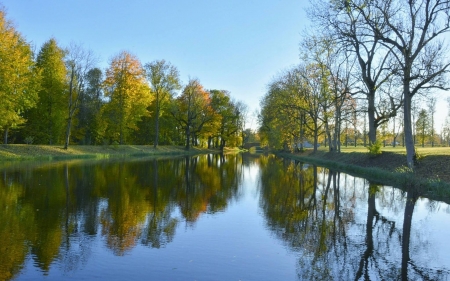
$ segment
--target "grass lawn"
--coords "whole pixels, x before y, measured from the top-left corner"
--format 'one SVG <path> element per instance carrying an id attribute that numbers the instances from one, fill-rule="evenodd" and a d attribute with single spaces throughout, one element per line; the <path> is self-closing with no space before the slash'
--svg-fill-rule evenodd
<path id="1" fill-rule="evenodd" d="M 281 156 L 302 160 L 307 162 L 311 162 L 372 180 L 388 185 L 409 186 L 419 187 L 421 194 L 433 195 L 433 197 L 450 199 L 450 147 L 425 147 L 417 146 L 416 150 L 419 156 L 413 172 L 406 167 L 406 150 L 403 146 L 395 147 L 389 146 L 381 148 L 382 154 L 375 156 L 368 155 L 368 149 L 362 146 L 341 147 L 341 153 L 329 153 L 327 147 L 320 147 L 317 153 L 313 153 L 312 148 L 300 153 L 281 153 Z"/>
<path id="2" fill-rule="evenodd" d="M 431 154 L 438 155 L 446 155 L 450 156 L 450 147 L 442 147 L 434 146 L 436 147 L 425 146 L 427 147 L 416 146 L 416 150 L 421 154 L 427 155 Z M 367 152 L 368 150 L 366 147 L 362 146 L 347 146 L 349 147 L 342 146 L 341 149 L 342 152 Z M 397 153 L 406 154 L 406 148 L 401 146 L 397 146 L 395 147 L 391 146 L 387 146 L 385 147 L 381 147 L 382 152 L 383 151 L 395 152 Z M 324 151 L 328 151 L 328 147 L 324 147 L 322 146 L 318 149 Z"/>
<path id="3" fill-rule="evenodd" d="M 17 160 L 45 160 L 66 159 L 89 158 L 106 158 L 130 156 L 174 155 L 183 154 L 195 154 L 207 151 L 206 149 L 191 148 L 188 152 L 182 146 L 160 146 L 155 149 L 153 146 L 147 145 L 114 145 L 102 146 L 80 145 L 72 145 L 66 150 L 60 145 L 36 145 L 14 144 L 10 144 L 8 145 L 0 145 L 0 161 Z"/>

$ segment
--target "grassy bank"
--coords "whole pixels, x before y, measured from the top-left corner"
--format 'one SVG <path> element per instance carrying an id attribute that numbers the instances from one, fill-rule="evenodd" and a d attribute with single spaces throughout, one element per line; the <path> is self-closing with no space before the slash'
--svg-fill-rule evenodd
<path id="1" fill-rule="evenodd" d="M 406 167 L 406 158 L 405 149 L 401 147 L 387 147 L 382 149 L 382 153 L 377 156 L 371 156 L 367 153 L 367 149 L 363 147 L 349 147 L 342 149 L 341 153 L 333 153 L 327 152 L 325 148 L 321 148 L 318 152 L 314 153 L 310 150 L 300 153 L 279 153 L 280 156 L 286 157 L 316 164 L 357 176 L 366 178 L 372 181 L 387 185 L 392 185 L 409 190 L 413 189 L 425 196 L 438 200 L 450 201 L 450 148 L 446 147 L 432 148 L 417 148 L 418 154 L 418 161 L 413 172 Z"/>
<path id="2" fill-rule="evenodd" d="M 187 152 L 184 147 L 176 146 L 159 146 L 156 150 L 153 146 L 139 145 L 127 145 L 93 146 L 85 145 L 81 146 L 75 145 L 71 146 L 66 150 L 60 145 L 30 145 L 15 144 L 11 145 L 0 145 L 0 161 L 29 160 L 52 160 L 75 159 L 99 159 L 125 157 L 137 157 L 165 155 L 189 155 L 203 153 L 212 151 L 204 149 L 192 148 Z"/>

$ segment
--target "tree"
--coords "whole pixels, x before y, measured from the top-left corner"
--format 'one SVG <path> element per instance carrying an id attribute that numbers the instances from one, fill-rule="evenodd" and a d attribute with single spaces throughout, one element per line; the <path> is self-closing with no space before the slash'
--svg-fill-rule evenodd
<path id="1" fill-rule="evenodd" d="M 25 40 L 20 33 L 18 33 L 12 23 L 7 20 L 5 11 L 0 8 L 0 101 L 0 129 L 3 130 L 4 138 L 4 144 L 8 144 L 8 133 L 10 128 L 15 128 L 27 121 L 23 115 L 24 111 L 35 106 L 38 98 L 37 91 L 39 86 L 38 81 L 38 71 L 36 70 L 32 52 L 30 46 Z"/>
<path id="2" fill-rule="evenodd" d="M 25 132 L 38 143 L 45 143 L 50 144 L 61 143 L 64 137 L 64 133 L 65 117 L 67 116 L 66 97 L 67 83 L 66 85 L 67 72 L 64 61 L 66 53 L 63 49 L 59 47 L 57 41 L 52 38 L 44 43 L 38 54 L 36 63 L 37 67 L 41 73 L 40 83 L 41 87 L 38 93 L 39 99 L 36 108 L 31 109 L 27 114 L 28 120 Z"/>
<path id="3" fill-rule="evenodd" d="M 434 139 L 435 135 L 434 124 L 434 117 L 436 110 L 436 98 L 431 96 L 427 103 L 429 112 L 428 112 L 430 119 L 429 121 L 430 125 L 430 126 L 431 146 L 434 147 Z"/>
<path id="4" fill-rule="evenodd" d="M 289 145 L 301 150 L 305 134 L 306 118 L 310 116 L 305 113 L 306 106 L 304 97 L 305 83 L 299 72 L 300 67 L 295 67 L 280 74 L 280 76 L 273 79 L 268 86 L 268 90 L 266 94 L 260 102 L 261 112 L 258 118 L 260 125 L 259 131 L 262 143 L 266 143 L 275 148 L 279 148 L 288 149 Z M 300 142 L 300 148 L 297 147 Z"/>
<path id="5" fill-rule="evenodd" d="M 420 139 L 422 147 L 424 147 L 425 140 L 428 135 L 429 135 L 431 130 L 431 126 L 428 114 L 426 110 L 422 109 L 419 113 L 419 115 L 415 125 L 416 125 L 416 131 Z"/>
<path id="6" fill-rule="evenodd" d="M 243 145 L 244 141 L 245 133 L 244 134 L 246 124 L 245 121 L 247 120 L 248 112 L 248 108 L 247 104 L 246 104 L 241 101 L 235 101 L 233 102 L 234 106 L 234 115 L 236 116 L 235 121 L 235 125 L 237 128 L 237 130 L 235 134 L 235 138 L 233 138 L 237 141 L 233 144 L 236 146 Z"/>
<path id="7" fill-rule="evenodd" d="M 337 45 L 335 39 L 326 35 L 321 37 L 313 36 L 304 40 L 302 44 L 302 48 L 303 59 L 310 64 L 316 64 L 322 68 L 322 99 L 320 104 L 322 108 L 322 119 L 325 129 L 325 133 L 328 138 L 330 150 L 340 152 L 340 143 L 341 125 L 347 115 L 354 111 L 354 100 L 351 95 L 351 90 L 354 86 L 351 78 L 353 69 L 354 61 L 348 54 L 348 52 L 336 49 Z"/>
<path id="8" fill-rule="evenodd" d="M 313 7 L 309 12 L 310 18 L 319 25 L 322 31 L 331 37 L 341 52 L 350 53 L 356 60 L 359 70 L 354 74 L 359 83 L 355 83 L 355 88 L 359 90 L 352 94 L 363 94 L 367 101 L 367 107 L 369 135 L 369 143 L 375 143 L 377 135 L 376 131 L 379 126 L 395 116 L 402 103 L 402 98 L 398 96 L 392 95 L 397 91 L 382 91 L 385 84 L 393 79 L 393 77 L 398 71 L 397 67 L 393 61 L 393 53 L 391 48 L 386 48 L 375 34 L 375 32 L 368 27 L 364 19 L 365 13 L 363 7 L 370 10 L 370 5 L 365 4 L 366 0 L 340 1 L 314 1 Z M 377 99 L 382 100 L 387 100 L 389 103 L 389 107 L 384 107 L 382 111 L 377 106 Z M 383 18 L 375 17 L 373 20 L 375 24 L 381 22 Z"/>
<path id="9" fill-rule="evenodd" d="M 116 56 L 112 58 L 109 68 L 106 71 L 106 77 L 104 83 L 105 96 L 109 98 L 109 102 L 106 106 L 105 113 L 108 117 L 109 125 L 108 123 L 109 136 L 113 141 L 117 141 L 120 144 L 124 144 L 131 131 L 136 128 L 136 124 L 144 115 L 148 115 L 147 107 L 150 103 L 152 99 L 149 89 L 145 79 L 145 72 L 138 59 L 126 51 L 123 51 Z"/>
<path id="10" fill-rule="evenodd" d="M 185 134 L 185 149 L 189 151 L 191 142 L 196 143 L 198 134 L 201 132 L 206 123 L 212 120 L 213 116 L 213 110 L 211 106 L 211 101 L 208 92 L 205 91 L 198 79 L 190 79 L 188 83 L 184 88 L 182 94 L 176 100 L 171 110 L 171 113 L 183 130 Z"/>
<path id="11" fill-rule="evenodd" d="M 160 117 L 164 112 L 165 107 L 169 104 L 169 100 L 175 95 L 175 91 L 181 88 L 180 84 L 179 73 L 176 67 L 172 65 L 164 60 L 159 60 L 145 65 L 146 76 L 151 88 L 151 90 L 154 96 L 154 102 L 155 134 L 154 145 L 155 149 L 158 145 L 159 137 L 159 123 Z"/>
<path id="12" fill-rule="evenodd" d="M 411 110 L 413 98 L 419 92 L 425 93 L 428 89 L 447 89 L 446 75 L 450 64 L 446 57 L 447 50 L 443 37 L 450 29 L 450 19 L 449 14 L 450 2 L 446 0 L 430 0 L 402 1 L 398 0 L 384 1 L 371 1 L 362 5 L 358 5 L 357 1 L 345 1 L 346 5 L 351 5 L 349 9 L 355 9 L 361 13 L 365 26 L 373 33 L 373 37 L 382 42 L 385 47 L 393 52 L 399 71 L 404 101 L 403 105 L 406 151 L 406 161 L 409 168 L 413 169 L 415 152 L 412 128 Z"/>
<path id="13" fill-rule="evenodd" d="M 103 90 L 102 86 L 103 80 L 103 72 L 98 68 L 91 68 L 85 75 L 84 79 L 86 84 L 81 96 L 79 110 L 77 115 L 78 123 L 78 129 L 83 136 L 82 143 L 86 144 L 96 143 L 100 144 L 104 135 L 104 130 L 106 122 L 101 118 L 101 114 L 104 103 L 103 98 Z"/>
<path id="14" fill-rule="evenodd" d="M 89 69 L 93 66 L 94 60 L 92 52 L 83 50 L 79 45 L 71 44 L 68 50 L 66 61 L 66 65 L 68 72 L 68 91 L 67 95 L 68 101 L 68 108 L 67 125 L 66 129 L 64 149 L 67 149 L 70 141 L 70 137 L 73 117 L 76 111 L 79 107 L 79 103 L 83 94 L 85 85 L 85 78 Z"/>
<path id="15" fill-rule="evenodd" d="M 220 90 L 210 90 L 211 102 L 212 107 L 214 111 L 218 115 L 217 122 L 218 120 L 217 132 L 216 136 L 220 142 L 219 148 L 223 150 L 229 138 L 236 134 L 238 131 L 238 122 L 239 114 L 235 105 L 231 99 L 228 91 Z M 213 133 L 208 140 L 208 147 L 210 147 L 211 138 L 215 135 Z"/>

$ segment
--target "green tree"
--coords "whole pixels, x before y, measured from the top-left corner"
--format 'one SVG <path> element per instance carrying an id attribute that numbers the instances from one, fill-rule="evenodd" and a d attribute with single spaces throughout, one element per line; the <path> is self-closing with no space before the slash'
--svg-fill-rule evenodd
<path id="1" fill-rule="evenodd" d="M 38 77 L 33 58 L 33 55 L 30 46 L 25 40 L 20 33 L 18 33 L 12 23 L 6 19 L 6 14 L 4 10 L 0 9 L 0 101 L 0 130 L 3 130 L 4 139 L 3 137 L 4 144 L 8 144 L 8 133 L 11 128 L 16 128 L 27 120 L 23 115 L 24 111 L 35 106 L 38 98 L 37 94 L 38 86 Z"/>
<path id="2" fill-rule="evenodd" d="M 65 51 L 59 47 L 55 39 L 53 38 L 44 43 L 37 57 L 37 66 L 42 75 L 40 80 L 41 86 L 39 93 L 39 101 L 36 108 L 31 109 L 27 114 L 28 120 L 25 132 L 28 136 L 32 136 L 37 143 L 45 143 L 49 144 L 62 143 L 64 136 L 64 129 L 66 120 L 67 112 L 66 102 L 67 90 L 66 84 L 67 72 L 64 61 Z"/>
<path id="3" fill-rule="evenodd" d="M 109 68 L 106 71 L 106 77 L 104 83 L 105 96 L 110 99 L 106 106 L 105 112 L 108 123 L 109 136 L 111 140 L 116 141 L 120 144 L 124 144 L 132 131 L 137 129 L 136 124 L 144 116 L 149 114 L 147 108 L 153 98 L 149 93 L 149 88 L 146 83 L 144 70 L 138 58 L 124 50 L 111 60 Z"/>
<path id="4" fill-rule="evenodd" d="M 171 99 L 175 95 L 175 91 L 181 88 L 180 84 L 179 73 L 177 68 L 164 60 L 160 60 L 145 64 L 146 76 L 151 88 L 151 90 L 154 96 L 154 109 L 153 113 L 155 121 L 155 132 L 154 147 L 158 147 L 160 128 L 159 130 L 160 122 L 160 117 L 164 112 Z"/>
<path id="5" fill-rule="evenodd" d="M 82 136 L 81 143 L 84 144 L 101 144 L 104 135 L 104 131 L 106 122 L 102 118 L 102 109 L 104 104 L 103 99 L 103 89 L 102 85 L 103 81 L 103 72 L 98 68 L 92 68 L 86 73 L 85 77 L 86 85 L 81 97 L 80 102 L 79 110 L 77 114 L 78 124 L 77 128 L 78 134 Z"/>
<path id="6" fill-rule="evenodd" d="M 218 126 L 217 127 L 217 132 L 215 135 L 220 141 L 219 149 L 223 150 L 225 146 L 227 141 L 239 131 L 238 122 L 239 114 L 237 114 L 237 109 L 235 103 L 231 99 L 228 91 L 220 90 L 210 90 L 211 101 L 211 105 L 213 109 L 217 115 Z M 208 140 L 208 146 L 210 147 L 210 141 L 212 140 Z"/>
<path id="7" fill-rule="evenodd" d="M 177 122 L 184 131 L 186 144 L 186 150 L 190 150 L 191 141 L 196 144 L 197 140 L 197 136 L 203 131 L 205 125 L 212 120 L 214 112 L 211 106 L 211 101 L 208 92 L 205 91 L 203 87 L 197 79 L 190 79 L 189 83 L 185 86 L 181 95 L 176 100 L 172 108 L 171 113 Z"/>
<path id="8" fill-rule="evenodd" d="M 431 127 L 431 126 L 428 114 L 426 110 L 422 109 L 419 113 L 419 115 L 415 125 L 416 125 L 416 131 L 421 142 L 422 147 L 424 147 L 426 137 L 430 135 Z"/>

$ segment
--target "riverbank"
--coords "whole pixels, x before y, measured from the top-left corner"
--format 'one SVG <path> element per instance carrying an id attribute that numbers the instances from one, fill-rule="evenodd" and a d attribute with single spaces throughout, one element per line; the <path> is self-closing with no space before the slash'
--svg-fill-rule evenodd
<path id="1" fill-rule="evenodd" d="M 450 197 L 450 148 L 439 148 L 419 149 L 419 157 L 413 173 L 406 166 L 406 158 L 405 154 L 401 148 L 394 149 L 390 148 L 385 150 L 379 155 L 375 156 L 371 156 L 367 153 L 367 149 L 343 149 L 341 153 L 332 153 L 324 150 L 320 150 L 315 153 L 311 150 L 307 150 L 301 153 L 278 153 L 280 156 L 307 162 L 313 163 L 331 168 L 357 176 L 366 178 L 370 180 L 381 184 L 401 186 L 408 188 L 414 188 L 421 194 L 435 198 L 441 198 L 447 201 Z"/>
<path id="2" fill-rule="evenodd" d="M 53 160 L 76 159 L 99 159 L 125 157 L 139 157 L 165 155 L 193 155 L 201 153 L 218 152 L 216 151 L 198 148 L 192 148 L 188 151 L 181 146 L 160 146 L 155 149 L 152 145 L 112 145 L 102 146 L 80 145 L 72 145 L 66 150 L 60 145 L 35 145 L 13 144 L 7 145 L 0 145 L 0 161 L 29 160 Z"/>

